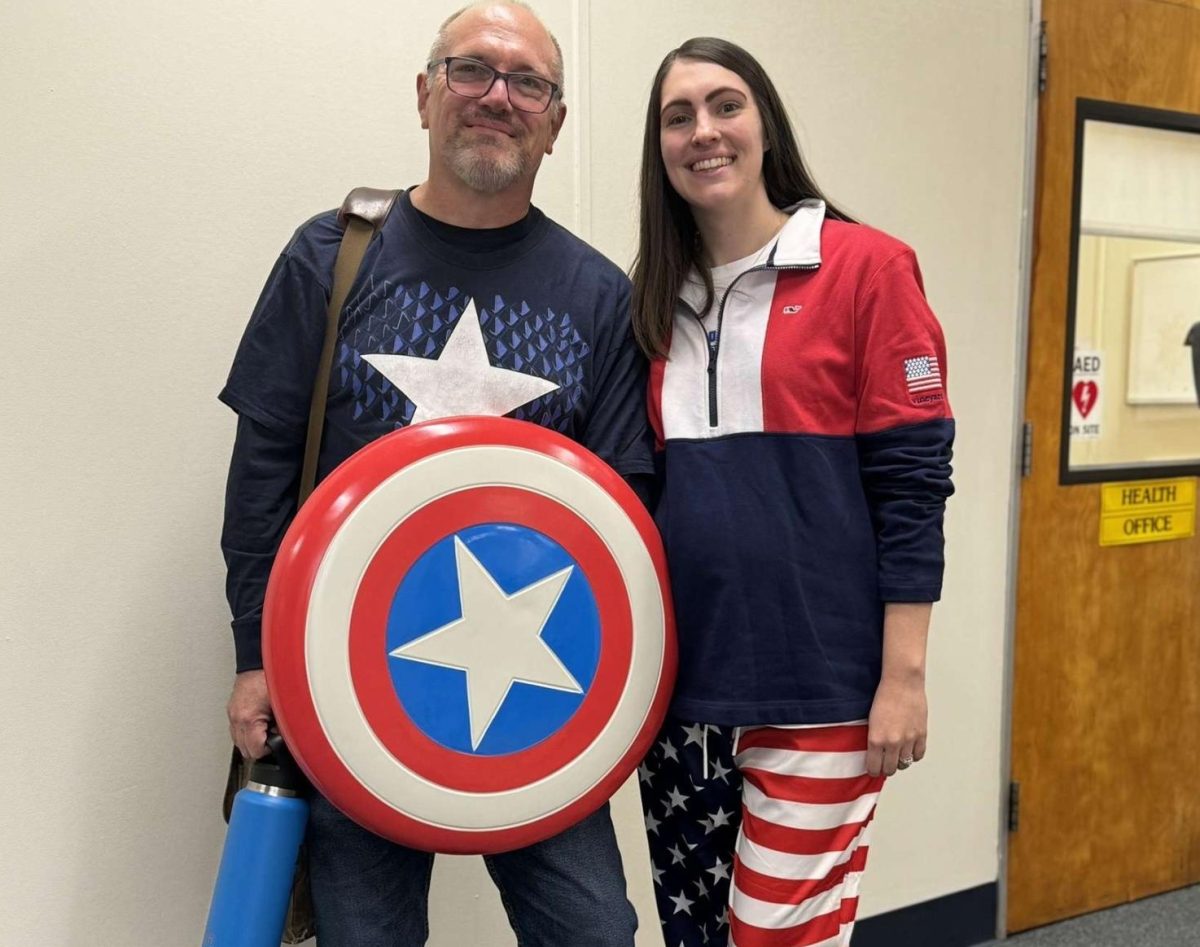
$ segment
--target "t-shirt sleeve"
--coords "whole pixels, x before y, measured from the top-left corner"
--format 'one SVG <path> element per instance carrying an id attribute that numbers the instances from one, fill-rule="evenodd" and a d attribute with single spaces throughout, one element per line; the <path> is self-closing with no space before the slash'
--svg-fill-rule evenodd
<path id="1" fill-rule="evenodd" d="M 597 313 L 597 323 L 609 322 L 609 343 L 602 358 L 597 360 L 593 394 L 581 443 L 624 476 L 653 473 L 652 450 L 653 443 L 647 420 L 645 397 L 647 380 L 646 361 L 634 340 L 630 318 L 630 290 L 628 282 L 622 277 L 613 293 L 607 297 L 615 310 L 611 313 Z"/>
<path id="2" fill-rule="evenodd" d="M 219 395 L 220 400 L 237 412 L 275 430 L 293 432 L 304 429 L 307 422 L 314 379 L 322 347 L 329 290 L 310 265 L 291 252 L 285 252 L 278 259 L 263 289 L 239 345 L 225 386 Z"/>

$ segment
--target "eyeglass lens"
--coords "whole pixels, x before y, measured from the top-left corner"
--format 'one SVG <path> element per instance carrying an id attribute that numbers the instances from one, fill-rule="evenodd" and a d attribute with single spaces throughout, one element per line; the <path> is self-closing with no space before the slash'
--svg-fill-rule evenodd
<path id="1" fill-rule="evenodd" d="M 486 95 L 499 75 L 505 75 L 505 81 L 510 103 L 519 110 L 534 112 L 545 111 L 554 92 L 550 82 L 537 76 L 526 74 L 502 74 L 486 64 L 468 59 L 452 58 L 446 64 L 448 85 L 452 91 L 465 96 L 478 98 Z"/>

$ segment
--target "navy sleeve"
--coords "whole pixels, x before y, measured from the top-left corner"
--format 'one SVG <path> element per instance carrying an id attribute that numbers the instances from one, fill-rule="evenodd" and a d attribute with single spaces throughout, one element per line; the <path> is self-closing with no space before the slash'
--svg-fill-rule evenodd
<path id="1" fill-rule="evenodd" d="M 228 478 L 221 545 L 227 568 L 226 594 L 231 609 L 237 672 L 262 668 L 261 629 L 263 601 L 273 561 L 287 528 L 295 514 L 304 447 L 304 435 L 280 431 L 243 413 L 239 418 Z"/>
<path id="2" fill-rule="evenodd" d="M 311 265 L 298 254 L 286 251 L 277 261 L 265 285 L 241 340 L 226 384 L 218 398 L 238 413 L 276 430 L 302 433 L 306 427 L 313 383 L 322 348 L 329 291 Z"/>
<path id="3" fill-rule="evenodd" d="M 626 476 L 625 481 L 648 512 L 653 515 L 656 503 L 655 477 L 649 474 L 639 473 Z"/>
<path id="4" fill-rule="evenodd" d="M 593 394 L 581 443 L 604 460 L 626 478 L 634 474 L 653 474 L 652 449 L 653 445 L 647 419 L 645 402 L 647 362 L 634 341 L 630 316 L 630 287 L 623 275 L 616 290 L 614 314 L 597 313 L 597 321 L 608 322 L 609 341 L 602 358 L 597 360 Z"/>
<path id="5" fill-rule="evenodd" d="M 883 602 L 931 602 L 940 599 L 944 561 L 943 515 L 946 500 L 953 492 L 950 464 L 955 421 L 944 419 L 857 437 L 860 471 L 876 534 L 879 594 Z"/>

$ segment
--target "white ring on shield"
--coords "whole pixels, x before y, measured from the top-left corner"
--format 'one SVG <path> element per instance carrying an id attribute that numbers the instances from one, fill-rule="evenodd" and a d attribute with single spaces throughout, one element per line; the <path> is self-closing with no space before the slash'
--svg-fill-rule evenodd
<path id="1" fill-rule="evenodd" d="M 577 800 L 601 781 L 631 746 L 650 710 L 663 666 L 665 618 L 656 570 L 639 532 L 614 498 L 586 475 L 551 456 L 522 448 L 490 445 L 460 448 L 427 457 L 398 471 L 365 497 L 348 516 L 325 552 L 313 583 L 306 626 L 306 658 L 309 685 L 319 721 L 331 746 L 356 779 L 386 805 L 426 824 L 464 831 L 505 829 L 540 820 Z M 473 793 L 437 786 L 399 762 L 372 732 L 355 694 L 349 662 L 348 640 L 351 612 L 365 568 L 394 528 L 427 503 L 460 490 L 487 486 L 510 486 L 533 490 L 572 508 L 605 542 L 628 589 L 635 632 L 630 665 L 623 690 L 610 721 L 575 759 L 595 753 L 608 762 L 598 773 L 573 763 L 533 784 L 499 792 Z M 561 806 L 547 810 L 546 795 L 559 795 Z M 312 675 L 314 666 L 332 669 L 318 677 Z"/>

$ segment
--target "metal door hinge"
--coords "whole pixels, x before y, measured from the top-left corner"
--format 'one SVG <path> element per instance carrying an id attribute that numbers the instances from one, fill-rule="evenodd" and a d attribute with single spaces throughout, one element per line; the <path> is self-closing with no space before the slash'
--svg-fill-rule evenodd
<path id="1" fill-rule="evenodd" d="M 1039 27 L 1039 50 L 1038 73 L 1038 88 L 1039 94 L 1045 91 L 1048 78 L 1048 44 L 1046 28 L 1046 21 L 1041 21 Z"/>
<path id="2" fill-rule="evenodd" d="M 1021 464 L 1021 473 L 1022 477 L 1027 477 L 1031 474 L 1033 458 L 1033 423 L 1030 421 L 1025 421 L 1023 428 L 1023 434 Z"/>
<path id="3" fill-rule="evenodd" d="M 1020 806 L 1020 784 L 1015 781 L 1011 781 L 1009 786 L 1008 809 L 1008 832 L 1016 832 L 1019 826 Z"/>

